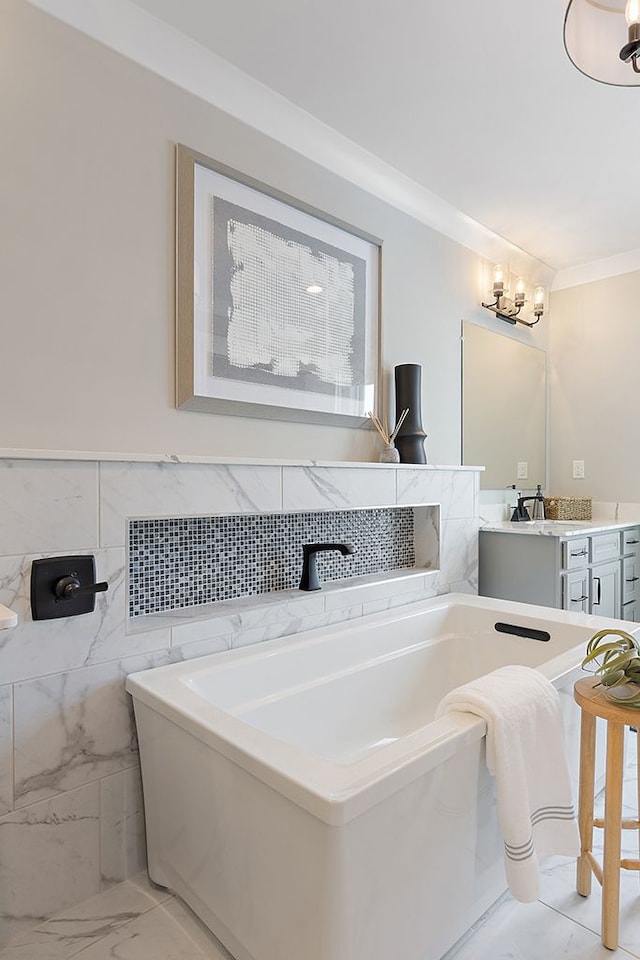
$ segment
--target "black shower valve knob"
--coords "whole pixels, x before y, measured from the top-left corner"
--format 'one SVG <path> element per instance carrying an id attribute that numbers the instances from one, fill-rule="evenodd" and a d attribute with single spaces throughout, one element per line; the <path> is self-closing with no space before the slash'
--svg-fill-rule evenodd
<path id="1" fill-rule="evenodd" d="M 33 561 L 31 576 L 31 611 L 34 620 L 64 618 L 93 612 L 95 608 L 95 594 L 108 590 L 108 582 L 96 582 L 95 569 L 95 558 L 91 555 L 44 558 Z"/>
<path id="2" fill-rule="evenodd" d="M 98 583 L 93 583 L 82 585 L 76 573 L 74 572 L 58 580 L 55 586 L 55 593 L 57 598 L 61 600 L 90 595 L 108 590 L 108 583 L 105 581 Z"/>

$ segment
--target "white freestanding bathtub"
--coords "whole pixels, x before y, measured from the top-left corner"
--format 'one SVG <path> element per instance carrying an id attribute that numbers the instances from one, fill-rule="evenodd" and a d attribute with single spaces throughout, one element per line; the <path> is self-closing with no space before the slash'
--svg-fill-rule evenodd
<path id="1" fill-rule="evenodd" d="M 131 675 L 126 684 L 134 699 L 142 765 L 150 877 L 183 898 L 239 960 L 437 960 L 505 890 L 501 844 L 494 811 L 493 785 L 484 765 L 484 721 L 461 713 L 434 720 L 437 704 L 448 690 L 508 662 L 537 667 L 564 692 L 565 724 L 570 741 L 576 741 L 577 711 L 571 694 L 588 638 L 611 621 L 516 603 L 453 594 L 353 622 Z M 496 624 L 547 632 L 548 641 L 496 630 Z"/>

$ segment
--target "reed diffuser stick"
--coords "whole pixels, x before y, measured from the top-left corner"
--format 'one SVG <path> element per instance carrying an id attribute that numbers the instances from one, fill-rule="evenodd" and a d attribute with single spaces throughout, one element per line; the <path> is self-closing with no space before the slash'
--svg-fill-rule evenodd
<path id="1" fill-rule="evenodd" d="M 385 445 L 392 444 L 401 426 L 409 412 L 409 408 L 406 408 L 401 414 L 397 424 L 393 431 L 390 434 L 386 419 L 383 424 L 377 414 L 371 411 L 367 414 Z"/>
<path id="2" fill-rule="evenodd" d="M 388 444 L 389 440 L 380 420 L 374 412 L 370 411 L 368 415 L 376 430 L 385 444 Z"/>
<path id="3" fill-rule="evenodd" d="M 397 424 L 390 436 L 389 443 L 393 442 L 395 439 L 403 423 L 409 412 L 409 408 L 405 408 L 402 412 L 399 419 Z"/>

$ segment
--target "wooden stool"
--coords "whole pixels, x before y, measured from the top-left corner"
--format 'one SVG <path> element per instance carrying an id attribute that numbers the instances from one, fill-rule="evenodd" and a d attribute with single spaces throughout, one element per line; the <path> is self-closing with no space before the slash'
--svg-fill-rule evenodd
<path id="1" fill-rule="evenodd" d="M 581 709 L 581 725 L 579 803 L 578 817 L 581 841 L 581 853 L 577 863 L 577 892 L 584 897 L 590 895 L 592 872 L 602 887 L 602 917 L 601 936 L 603 945 L 613 951 L 618 945 L 620 869 L 640 870 L 640 860 L 621 859 L 621 829 L 640 830 L 640 820 L 622 820 L 622 804 L 624 765 L 624 727 L 640 724 L 640 711 L 613 703 L 605 697 L 597 678 L 585 678 L 575 682 L 574 697 Z M 596 717 L 602 718 L 607 724 L 605 791 L 605 819 L 594 819 Z M 604 829 L 604 853 L 602 867 L 592 854 L 593 826 Z M 638 786 L 640 803 L 640 762 L 638 772 Z M 640 747 L 637 743 L 639 763 Z"/>

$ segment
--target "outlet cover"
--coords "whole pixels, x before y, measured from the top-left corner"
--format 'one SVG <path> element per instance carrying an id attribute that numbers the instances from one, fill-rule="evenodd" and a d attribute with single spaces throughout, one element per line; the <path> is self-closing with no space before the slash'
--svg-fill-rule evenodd
<path id="1" fill-rule="evenodd" d="M 572 463 L 572 479 L 585 479 L 585 466 L 583 460 L 573 460 Z"/>
<path id="2" fill-rule="evenodd" d="M 528 462 L 517 462 L 517 479 L 528 479 Z"/>

